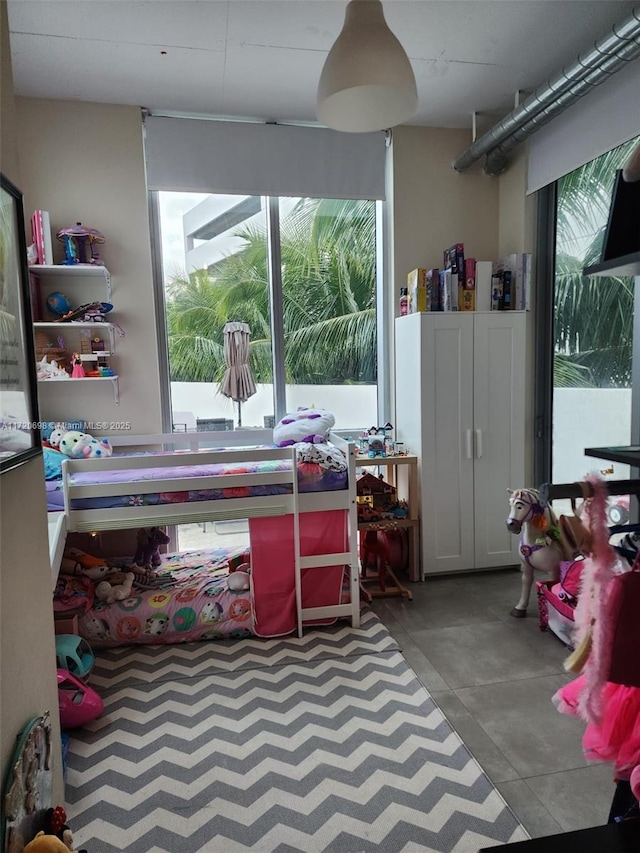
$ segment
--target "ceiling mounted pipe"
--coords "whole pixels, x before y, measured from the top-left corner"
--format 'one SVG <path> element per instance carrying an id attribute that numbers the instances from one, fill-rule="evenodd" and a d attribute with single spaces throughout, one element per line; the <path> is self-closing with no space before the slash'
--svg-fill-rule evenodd
<path id="1" fill-rule="evenodd" d="M 563 69 L 533 93 L 527 99 L 469 147 L 453 162 L 453 169 L 463 172 L 483 156 L 487 154 L 486 174 L 499 175 L 504 169 L 508 152 L 542 126 L 640 55 L 640 7 L 633 10 L 630 16 L 615 26 L 611 32 L 596 42 L 592 49 L 580 55 L 572 65 Z"/>

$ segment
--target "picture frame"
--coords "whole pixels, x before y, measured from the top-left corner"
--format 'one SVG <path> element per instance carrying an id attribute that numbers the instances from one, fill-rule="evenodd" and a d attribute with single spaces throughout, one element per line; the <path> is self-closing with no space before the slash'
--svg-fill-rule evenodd
<path id="1" fill-rule="evenodd" d="M 22 193 L 5 175 L 0 173 L 0 475 L 42 454 L 37 395 L 37 381 L 30 302 L 23 201 Z"/>

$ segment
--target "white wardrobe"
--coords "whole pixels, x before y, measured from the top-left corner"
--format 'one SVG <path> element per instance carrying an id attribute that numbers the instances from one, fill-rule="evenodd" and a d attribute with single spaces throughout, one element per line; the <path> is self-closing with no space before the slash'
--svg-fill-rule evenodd
<path id="1" fill-rule="evenodd" d="M 398 439 L 404 442 L 408 451 L 418 455 L 420 498 L 422 576 L 518 564 L 518 538 L 507 531 L 508 489 L 524 487 L 526 312 L 498 311 L 490 312 L 440 312 L 413 314 L 395 319 L 396 416 L 395 425 Z"/>

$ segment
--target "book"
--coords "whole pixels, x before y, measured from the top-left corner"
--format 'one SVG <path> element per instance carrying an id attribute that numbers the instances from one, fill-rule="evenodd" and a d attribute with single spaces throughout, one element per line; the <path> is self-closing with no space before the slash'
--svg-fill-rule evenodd
<path id="1" fill-rule="evenodd" d="M 475 291 L 476 285 L 476 262 L 474 258 L 466 258 L 464 261 L 464 273 L 462 278 L 463 284 L 459 287 L 458 300 L 458 309 L 461 311 L 474 311 L 476 306 L 476 295 Z"/>
<path id="2" fill-rule="evenodd" d="M 512 310 L 512 273 L 510 269 L 505 268 L 502 273 L 502 280 L 501 295 L 499 307 L 499 310 Z"/>
<path id="3" fill-rule="evenodd" d="M 428 270 L 426 274 L 429 303 L 427 310 L 432 311 L 437 311 L 441 310 L 440 297 L 440 270 L 437 268 L 433 268 Z"/>
<path id="4" fill-rule="evenodd" d="M 41 210 L 35 210 L 31 218 L 32 236 L 32 242 L 35 244 L 37 252 L 37 264 L 42 265 L 53 265 L 53 255 L 51 229 L 49 212 Z"/>
<path id="5" fill-rule="evenodd" d="M 475 302 L 477 311 L 487 311 L 491 310 L 492 261 L 476 261 L 475 268 Z"/>
<path id="6" fill-rule="evenodd" d="M 457 273 L 455 277 L 456 284 L 455 291 L 455 300 L 454 297 L 454 290 L 452 282 L 454 278 L 451 268 L 447 268 L 439 272 L 440 282 L 440 310 L 445 311 L 452 311 L 457 310 Z"/>
<path id="7" fill-rule="evenodd" d="M 424 268 L 417 268 L 408 273 L 407 279 L 408 299 L 408 313 L 424 312 L 430 310 L 427 277 L 428 271 Z"/>
<path id="8" fill-rule="evenodd" d="M 464 243 L 455 243 L 443 252 L 443 264 L 445 268 L 450 268 L 452 273 L 456 275 L 461 271 L 464 261 Z"/>
<path id="9" fill-rule="evenodd" d="M 512 308 L 516 310 L 529 310 L 530 273 L 531 253 L 513 253 L 507 257 L 507 265 L 512 274 Z"/>
<path id="10" fill-rule="evenodd" d="M 499 310 L 502 303 L 502 272 L 501 272 L 491 276 L 491 303 L 490 307 L 492 311 Z"/>

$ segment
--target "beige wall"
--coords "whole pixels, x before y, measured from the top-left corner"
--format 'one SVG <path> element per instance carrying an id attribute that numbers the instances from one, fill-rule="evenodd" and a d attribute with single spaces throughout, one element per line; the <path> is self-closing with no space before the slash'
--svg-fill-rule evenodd
<path id="1" fill-rule="evenodd" d="M 36 459 L 0 476 L 0 770 L 3 779 L 18 735 L 30 718 L 51 710 L 54 741 L 53 760 L 54 783 L 53 802 L 63 802 L 63 793 L 55 669 L 55 655 L 43 466 L 41 459 Z M 1 64 L 0 117 L 1 135 L 0 170 L 21 189 L 18 155 L 18 135 L 16 127 L 5 0 L 0 1 L 0 48 Z"/>
<path id="2" fill-rule="evenodd" d="M 112 276 L 113 319 L 125 330 L 126 338 L 117 338 L 114 365 L 119 375 L 120 405 L 115 407 L 111 383 L 40 383 L 41 417 L 48 420 L 83 418 L 90 421 L 129 423 L 134 434 L 159 432 L 161 428 L 160 393 L 147 200 L 140 111 L 137 107 L 17 98 L 16 107 L 20 141 L 20 160 L 26 215 L 38 208 L 49 211 L 54 239 L 54 259 L 57 264 L 64 259 L 64 246 L 54 238 L 57 231 L 78 221 L 100 230 L 107 240 L 99 250 Z M 75 305 L 95 299 L 104 299 L 104 289 L 93 284 L 82 294 L 86 281 L 69 283 L 57 277 L 55 286 L 69 297 Z M 103 435 L 114 430 L 100 430 Z"/>
<path id="3" fill-rule="evenodd" d="M 487 260 L 495 258 L 498 250 L 499 182 L 473 170 L 461 174 L 452 169 L 452 162 L 470 143 L 469 131 L 415 127 L 400 127 L 393 131 L 394 185 L 394 230 L 395 296 L 399 296 L 399 287 L 405 284 L 407 271 L 420 266 L 441 267 L 443 249 L 457 242 L 465 242 L 465 255 Z"/>
<path id="4" fill-rule="evenodd" d="M 525 197 L 526 159 L 524 146 L 515 152 L 504 175 L 493 179 L 482 172 L 482 160 L 464 173 L 455 172 L 451 163 L 471 144 L 470 131 L 422 127 L 400 127 L 393 130 L 393 259 L 392 264 L 393 278 L 386 291 L 391 326 L 386 332 L 393 341 L 393 318 L 398 315 L 399 288 L 406 284 L 407 273 L 417 267 L 441 267 L 443 249 L 457 242 L 464 242 L 466 256 L 482 260 L 491 260 L 516 252 L 535 252 L 535 199 Z M 533 397 L 525 414 L 528 452 L 525 461 L 527 481 L 531 482 L 533 467 Z M 533 313 L 528 314 L 529 333 L 528 384 L 532 387 L 533 365 Z"/>
<path id="5" fill-rule="evenodd" d="M 526 386 L 533 390 L 527 398 L 525 414 L 525 427 L 527 437 L 525 463 L 526 485 L 534 485 L 533 474 L 534 430 L 534 396 L 535 320 L 534 304 L 537 272 L 536 261 L 536 245 L 537 203 L 535 195 L 526 195 L 527 160 L 526 153 L 527 149 L 526 144 L 515 149 L 510 156 L 507 171 L 498 179 L 499 187 L 499 238 L 498 257 L 517 252 L 529 252 L 532 256 L 531 291 L 531 310 L 527 316 L 527 339 Z"/>

